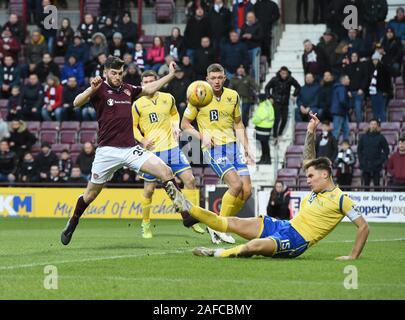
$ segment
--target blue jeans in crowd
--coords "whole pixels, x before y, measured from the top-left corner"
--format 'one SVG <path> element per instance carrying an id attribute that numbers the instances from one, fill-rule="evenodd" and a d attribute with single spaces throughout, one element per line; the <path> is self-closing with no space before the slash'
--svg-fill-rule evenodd
<path id="1" fill-rule="evenodd" d="M 58 108 L 51 112 L 50 112 L 45 108 L 44 107 L 41 111 L 42 119 L 45 121 L 60 121 L 58 122 L 65 120 L 65 109 L 62 107 L 58 107 Z"/>
<path id="2" fill-rule="evenodd" d="M 81 111 L 82 113 L 82 121 L 95 121 L 96 119 L 96 111 L 93 107 L 87 106 L 85 107 L 83 107 Z"/>
<path id="3" fill-rule="evenodd" d="M 256 75 L 259 75 L 260 63 L 261 48 L 260 47 L 256 47 L 258 48 L 254 48 L 249 50 L 248 49 L 249 57 L 252 67 L 252 71 L 253 73 L 251 75 L 253 79 L 254 79 Z"/>
<path id="4" fill-rule="evenodd" d="M 343 138 L 344 140 L 348 140 L 350 131 L 349 130 L 349 121 L 348 116 L 343 116 L 333 114 L 333 131 L 332 133 L 338 142 L 341 130 L 343 130 Z"/>
<path id="5" fill-rule="evenodd" d="M 364 94 L 360 95 L 359 95 L 357 91 L 351 91 L 352 99 L 351 98 L 352 108 L 354 108 L 356 120 L 357 123 L 363 122 L 363 110 Z"/>
<path id="6" fill-rule="evenodd" d="M 386 102 L 386 98 L 383 94 L 382 92 L 376 92 L 378 93 L 374 95 L 370 95 L 371 99 L 372 108 L 373 116 L 374 118 L 379 119 L 380 122 L 385 122 L 386 120 L 386 105 L 385 107 Z"/>

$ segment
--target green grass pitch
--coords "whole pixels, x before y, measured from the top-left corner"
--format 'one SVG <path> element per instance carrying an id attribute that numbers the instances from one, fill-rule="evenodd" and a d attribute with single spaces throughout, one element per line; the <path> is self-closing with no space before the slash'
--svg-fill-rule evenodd
<path id="1" fill-rule="evenodd" d="M 66 221 L 61 219 L 24 219 L 0 218 L 0 299 L 405 299 L 405 224 L 370 224 L 370 236 L 360 260 L 347 262 L 335 261 L 336 256 L 349 254 L 355 237 L 355 227 L 349 223 L 342 223 L 326 238 L 297 259 L 287 260 L 255 257 L 247 259 L 222 259 L 195 257 L 190 251 L 197 246 L 212 246 L 207 235 L 200 235 L 183 227 L 180 221 L 153 220 L 154 239 L 145 240 L 140 237 L 140 220 L 102 220 L 82 219 L 70 245 L 65 248 L 59 241 L 60 231 L 64 228 Z M 58 274 L 58 290 L 44 289 L 44 268 L 48 265 L 56 265 Z M 344 286 L 345 275 L 344 270 L 347 265 L 355 265 L 358 272 L 358 289 L 347 290 Z M 243 239 L 237 237 L 237 243 L 244 243 Z"/>

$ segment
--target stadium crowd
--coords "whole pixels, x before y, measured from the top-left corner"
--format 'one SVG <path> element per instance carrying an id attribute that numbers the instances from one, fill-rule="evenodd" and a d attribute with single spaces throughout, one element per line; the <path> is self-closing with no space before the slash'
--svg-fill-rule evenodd
<path id="1" fill-rule="evenodd" d="M 53 152 L 47 141 L 39 140 L 27 130 L 27 121 L 93 121 L 97 117 L 94 108 L 89 104 L 80 109 L 73 108 L 73 101 L 94 76 L 102 75 L 104 62 L 109 54 L 125 60 L 125 82 L 136 85 L 140 84 L 140 74 L 146 70 L 155 70 L 160 75 L 167 74 L 170 61 L 176 61 L 179 66 L 175 78 L 164 90 L 174 95 L 181 117 L 186 107 L 186 88 L 193 80 L 204 79 L 207 66 L 217 61 L 223 65 L 229 80 L 226 86 L 238 90 L 242 101 L 242 117 L 244 124 L 248 125 L 253 105 L 257 102 L 261 84 L 254 81 L 256 58 L 261 55 L 270 61 L 271 28 L 280 17 L 279 7 L 272 0 L 237 1 L 232 6 L 221 0 L 188 2 L 186 27 L 183 36 L 176 26 L 167 37 L 154 36 L 152 43 L 145 42 L 124 2 L 102 1 L 100 16 L 96 18 L 88 13 L 75 29 L 68 18 L 63 18 L 60 29 L 48 30 L 42 25 L 43 18 L 42 7 L 52 3 L 48 0 L 43 0 L 40 7 L 37 1 L 30 1 L 29 21 L 38 27 L 29 34 L 17 15 L 12 14 L 2 28 L 0 40 L 0 99 L 7 99 L 7 114 L 0 121 L 1 158 L 0 181 L 57 181 L 51 177 L 60 176 L 59 181 L 69 181 L 71 172 L 85 179 L 88 177 L 90 161 L 69 160 L 69 150 L 58 150 L 59 158 L 50 156 Z M 291 86 L 295 89 L 292 97 L 297 106 L 295 113 L 296 122 L 307 122 L 309 110 L 317 112 L 324 124 L 324 129 L 318 140 L 318 154 L 327 154 L 335 163 L 343 182 L 349 184 L 356 153 L 348 154 L 356 141 L 350 133 L 350 118 L 358 125 L 366 120 L 367 106 L 371 107 L 378 131 L 379 124 L 387 121 L 387 107 L 394 94 L 393 84 L 401 75 L 405 79 L 405 68 L 403 62 L 405 39 L 405 22 L 404 9 L 399 7 L 394 18 L 386 23 L 387 5 L 385 0 L 373 0 L 373 5 L 365 5 L 365 1 L 349 1 L 359 7 L 360 29 L 345 30 L 342 26 L 344 15 L 339 13 L 348 1 L 334 1 L 325 7 L 320 0 L 314 2 L 314 22 L 326 22 L 328 28 L 316 45 L 305 39 L 302 60 L 306 83 L 301 87 L 286 65 L 266 85 L 259 104 L 264 103 L 262 110 L 272 107 L 274 119 L 265 123 L 254 121 L 264 152 L 260 163 L 271 163 L 269 140 L 271 131 L 275 142 L 282 135 L 287 122 Z M 376 170 L 381 173 L 391 151 L 379 145 L 375 152 L 384 154 L 384 161 L 377 169 L 369 168 L 360 160 L 364 182 L 377 181 Z M 51 157 L 47 169 L 39 168 L 39 173 L 20 175 L 37 156 Z M 404 162 L 396 161 L 402 169 L 395 170 L 397 184 L 405 184 Z M 127 171 L 120 174 L 115 181 L 131 181 L 137 178 Z M 304 1 L 297 1 L 297 21 L 304 6 L 304 22 L 308 22 Z M 362 159 L 359 151 L 363 142 L 368 146 L 367 135 L 358 139 L 357 158 Z M 41 152 L 34 157 L 29 153 L 36 142 L 41 144 Z M 386 143 L 382 135 L 382 146 Z M 348 163 L 341 159 L 351 159 Z"/>

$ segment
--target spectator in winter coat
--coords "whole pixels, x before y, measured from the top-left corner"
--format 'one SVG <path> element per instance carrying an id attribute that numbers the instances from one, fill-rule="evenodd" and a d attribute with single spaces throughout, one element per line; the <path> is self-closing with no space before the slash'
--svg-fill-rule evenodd
<path id="1" fill-rule="evenodd" d="M 41 62 L 37 64 L 36 69 L 35 67 L 35 72 L 38 76 L 39 79 L 41 83 L 45 82 L 47 77 L 51 74 L 59 78 L 60 76 L 60 69 L 58 65 L 54 62 L 50 53 L 44 53 Z"/>
<path id="2" fill-rule="evenodd" d="M 79 108 L 74 108 L 73 103 L 73 102 L 76 97 L 81 91 L 79 87 L 78 86 L 77 79 L 73 76 L 69 76 L 67 80 L 67 83 L 64 85 L 62 97 L 62 105 L 64 109 L 65 117 L 66 120 L 73 120 L 80 121 L 81 119 L 81 114 L 82 110 Z"/>
<path id="3" fill-rule="evenodd" d="M 190 18 L 187 22 L 185 29 L 184 35 L 186 48 L 186 54 L 190 57 L 192 64 L 194 60 L 194 51 L 200 47 L 201 42 L 201 38 L 206 37 L 212 38 L 212 33 L 209 19 L 204 16 L 205 13 L 203 7 L 198 7 L 195 11 L 195 16 Z"/>
<path id="4" fill-rule="evenodd" d="M 97 58 L 101 53 L 108 54 L 108 46 L 106 38 L 103 33 L 99 32 L 93 34 L 92 39 L 92 45 L 90 46 L 89 53 L 89 59 L 91 63 L 94 63 L 97 59 Z"/>
<path id="5" fill-rule="evenodd" d="M 213 46 L 217 53 L 218 53 L 222 42 L 227 38 L 228 34 L 231 29 L 231 13 L 229 9 L 225 6 L 223 0 L 214 0 L 211 8 L 208 13 L 208 18 L 212 32 L 212 38 Z"/>
<path id="6" fill-rule="evenodd" d="M 76 79 L 79 87 L 84 85 L 84 69 L 83 64 L 79 61 L 78 61 L 76 56 L 75 55 L 71 55 L 70 57 L 69 55 L 67 62 L 66 61 L 62 70 L 61 77 L 62 83 L 66 83 L 68 78 L 74 76 Z"/>
<path id="7" fill-rule="evenodd" d="M 354 29 L 348 29 L 348 34 L 345 40 L 348 44 L 348 53 L 350 56 L 353 52 L 357 52 L 360 58 L 367 57 L 371 56 L 370 48 L 368 48 L 364 42 L 364 41 L 358 34 L 358 30 Z"/>
<path id="8" fill-rule="evenodd" d="M 44 90 L 44 103 L 42 107 L 41 113 L 43 121 L 61 121 L 64 119 L 65 115 L 64 109 L 62 105 L 63 87 L 60 83 L 58 78 L 51 75 L 47 79 L 47 83 Z"/>
<path id="9" fill-rule="evenodd" d="M 185 41 L 178 27 L 173 27 L 170 36 L 166 37 L 164 42 L 165 44 L 165 55 L 171 55 L 174 59 L 177 62 L 181 61 L 181 59 L 184 55 L 186 51 L 185 45 Z"/>
<path id="10" fill-rule="evenodd" d="M 48 142 L 42 142 L 41 147 L 41 151 L 35 158 L 35 162 L 37 163 L 39 171 L 39 177 L 41 182 L 45 182 L 48 181 L 50 168 L 54 165 L 58 166 L 58 158 L 56 154 L 51 150 L 51 144 Z"/>
<path id="11" fill-rule="evenodd" d="M 319 98 L 318 101 L 319 109 L 322 110 L 322 115 L 319 119 L 324 120 L 332 121 L 331 109 L 332 99 L 332 94 L 334 82 L 334 77 L 330 71 L 325 71 L 324 74 L 323 78 L 320 84 Z"/>
<path id="12" fill-rule="evenodd" d="M 123 14 L 122 19 L 117 28 L 117 31 L 121 33 L 123 36 L 123 42 L 126 43 L 129 48 L 132 49 L 135 47 L 135 43 L 138 41 L 138 37 L 137 30 L 138 28 L 136 23 L 132 21 L 131 14 L 128 10 Z"/>
<path id="13" fill-rule="evenodd" d="M 59 176 L 63 182 L 67 182 L 71 174 L 72 166 L 73 166 L 69 151 L 66 149 L 64 149 L 61 154 L 58 165 L 59 171 Z"/>
<path id="14" fill-rule="evenodd" d="M 126 72 L 123 78 L 123 81 L 126 83 L 136 86 L 140 86 L 141 84 L 141 75 L 135 63 L 132 63 L 128 65 Z"/>
<path id="15" fill-rule="evenodd" d="M 185 110 L 187 106 L 186 88 L 191 84 L 191 80 L 185 77 L 184 71 L 181 67 L 177 67 L 175 74 L 175 78 L 168 84 L 165 91 L 173 95 L 175 99 L 178 111 L 180 116 L 180 120 L 181 120 Z"/>
<path id="16" fill-rule="evenodd" d="M 93 63 L 91 75 L 93 78 L 98 76 L 103 77 L 104 65 L 107 59 L 107 55 L 104 53 L 100 53 L 97 58 L 97 62 Z"/>
<path id="17" fill-rule="evenodd" d="M 65 56 L 68 47 L 71 42 L 73 41 L 74 31 L 71 26 L 71 23 L 69 18 L 63 18 L 61 28 L 57 31 L 55 47 L 55 56 Z"/>
<path id="18" fill-rule="evenodd" d="M 88 180 L 90 179 L 91 170 L 92 164 L 94 160 L 95 154 L 94 146 L 90 142 L 86 142 L 85 144 L 84 142 L 83 148 L 76 160 L 76 164 L 80 167 L 82 174 L 82 176 Z"/>
<path id="19" fill-rule="evenodd" d="M 242 64 L 237 70 L 236 74 L 234 76 L 230 81 L 229 88 L 234 90 L 238 92 L 241 100 L 242 121 L 245 127 L 247 128 L 250 117 L 250 111 L 252 106 L 256 101 L 257 94 L 260 89 L 252 77 L 247 74 L 245 69 Z"/>
<path id="20" fill-rule="evenodd" d="M 265 92 L 267 97 L 271 98 L 274 109 L 275 115 L 275 120 L 273 132 L 273 137 L 276 138 L 283 133 L 285 127 L 287 123 L 288 115 L 288 110 L 290 98 L 291 87 L 294 87 L 293 100 L 296 100 L 300 92 L 301 88 L 298 82 L 295 78 L 291 76 L 291 72 L 287 67 L 283 66 L 277 73 L 275 77 L 270 80 L 265 87 Z"/>
<path id="21" fill-rule="evenodd" d="M 59 166 L 57 165 L 52 165 L 50 168 L 48 179 L 44 182 L 59 183 L 65 182 L 64 181 L 61 176 L 60 178 L 60 173 Z"/>
<path id="22" fill-rule="evenodd" d="M 389 147 L 386 139 L 380 132 L 380 123 L 376 118 L 369 121 L 369 127 L 363 136 L 361 134 L 358 145 L 358 155 L 360 166 L 362 173 L 363 183 L 365 186 L 369 186 L 372 178 L 374 186 L 379 186 L 380 184 L 381 172 L 388 157 L 389 153 Z"/>
<path id="23" fill-rule="evenodd" d="M 351 94 L 351 104 L 354 109 L 357 123 L 363 122 L 363 107 L 365 95 L 367 87 L 368 78 L 368 74 L 366 66 L 364 63 L 359 61 L 359 56 L 355 51 L 351 55 L 351 63 L 347 66 L 345 70 L 345 74 L 349 76 L 350 82 L 349 90 Z"/>
<path id="24" fill-rule="evenodd" d="M 248 50 L 246 44 L 240 41 L 239 34 L 235 31 L 230 31 L 229 36 L 229 41 L 224 41 L 220 51 L 220 57 L 221 63 L 225 69 L 225 72 L 228 79 L 231 79 L 240 65 L 244 66 L 245 70 L 249 70 L 250 66 L 250 60 Z"/>
<path id="25" fill-rule="evenodd" d="M 31 74 L 28 79 L 28 83 L 23 87 L 22 91 L 22 95 L 23 119 L 26 121 L 41 121 L 41 111 L 43 103 L 44 95 L 44 91 L 42 85 L 39 81 L 37 74 Z"/>
<path id="26" fill-rule="evenodd" d="M 8 107 L 7 121 L 11 121 L 17 119 L 22 119 L 22 99 L 19 86 L 13 86 L 11 90 L 11 95 L 8 100 L 7 109 Z"/>
<path id="27" fill-rule="evenodd" d="M 114 25 L 113 18 L 109 16 L 109 17 L 106 18 L 105 23 L 105 25 L 99 30 L 105 35 L 107 42 L 107 43 L 111 43 L 113 38 L 114 33 L 118 31 Z"/>
<path id="28" fill-rule="evenodd" d="M 15 152 L 18 157 L 18 159 L 22 159 L 24 153 L 29 152 L 37 140 L 34 134 L 31 133 L 28 129 L 26 123 L 21 120 L 13 120 L 10 124 L 9 133 L 10 131 L 10 136 L 8 140 L 9 142 L 10 149 Z"/>
<path id="29" fill-rule="evenodd" d="M 69 183 L 86 184 L 87 184 L 88 180 L 82 177 L 82 174 L 79 166 L 76 165 L 72 167 L 71 174 L 67 182 Z"/>
<path id="30" fill-rule="evenodd" d="M 356 160 L 355 153 L 351 150 L 349 140 L 343 140 L 341 144 L 341 149 L 338 154 L 334 164 L 337 169 L 336 178 L 337 176 L 337 182 L 340 188 L 343 186 L 351 186 L 353 175 L 353 171 Z"/>
<path id="31" fill-rule="evenodd" d="M 4 140 L 0 142 L 0 182 L 14 182 L 16 179 L 16 175 L 18 159 L 16 153 L 10 150 L 10 149 L 8 141 Z"/>
<path id="32" fill-rule="evenodd" d="M 66 52 L 65 59 L 67 60 L 69 56 L 74 55 L 76 56 L 77 60 L 84 64 L 89 60 L 89 49 L 88 44 L 82 41 L 81 35 L 76 33 L 73 38 L 73 43 L 69 45 L 67 50 Z"/>
<path id="33" fill-rule="evenodd" d="M 98 30 L 97 24 L 94 20 L 93 16 L 90 14 L 86 14 L 84 17 L 84 22 L 82 22 L 78 27 L 76 31 L 80 33 L 83 40 L 83 41 L 89 45 L 91 45 L 93 33 L 94 35 Z"/>
<path id="34" fill-rule="evenodd" d="M 270 195 L 270 198 L 267 207 L 267 215 L 274 218 L 281 220 L 290 220 L 290 211 L 289 207 L 290 197 L 290 192 L 287 188 L 282 181 L 276 181 L 275 186 Z"/>
<path id="35" fill-rule="evenodd" d="M 143 48 L 142 44 L 138 43 L 135 45 L 134 60 L 134 61 L 141 73 L 142 72 L 144 71 L 147 57 L 147 53 L 145 49 Z"/>
<path id="36" fill-rule="evenodd" d="M 191 80 L 192 82 L 195 78 L 195 76 L 194 69 L 189 56 L 185 55 L 186 56 L 183 56 L 181 65 L 182 69 L 184 72 L 184 77 Z"/>
<path id="37" fill-rule="evenodd" d="M 329 68 L 334 64 L 334 61 L 335 51 L 338 45 L 337 38 L 336 40 L 336 35 L 331 32 L 330 30 L 326 30 L 323 35 L 320 39 L 320 41 L 317 45 L 318 48 L 323 50 L 324 55 L 326 59 L 326 63 Z"/>
<path id="38" fill-rule="evenodd" d="M 405 137 L 404 135 L 399 138 L 398 150 L 390 156 L 387 167 L 388 172 L 392 177 L 392 185 L 400 188 L 393 191 L 405 191 Z"/>
<path id="39" fill-rule="evenodd" d="M 25 49 L 26 57 L 29 67 L 29 71 L 32 72 L 34 71 L 37 64 L 41 62 L 44 53 L 49 51 L 46 43 L 45 41 L 45 37 L 38 30 L 34 30 L 36 31 L 33 31 L 29 40 L 29 42 L 26 46 L 26 51 Z"/>
<path id="40" fill-rule="evenodd" d="M 386 34 L 382 40 L 381 47 L 382 45 L 382 63 L 388 67 L 390 71 L 391 78 L 396 77 L 400 75 L 403 56 L 403 52 L 401 40 L 396 37 L 395 30 L 392 28 L 386 28 Z"/>
<path id="41" fill-rule="evenodd" d="M 301 89 L 298 95 L 296 112 L 295 114 L 297 122 L 309 122 L 309 112 L 317 113 L 320 116 L 322 116 L 322 110 L 319 109 L 319 103 L 318 103 L 320 87 L 315 81 L 314 75 L 311 73 L 305 74 L 305 85 Z"/>
<path id="42" fill-rule="evenodd" d="M 14 13 L 9 15 L 9 20 L 4 24 L 3 29 L 4 30 L 9 30 L 11 33 L 17 39 L 20 44 L 22 44 L 25 42 L 26 30 L 22 22 L 23 21 L 19 21 L 18 15 Z"/>
<path id="43" fill-rule="evenodd" d="M 153 41 L 153 46 L 147 50 L 147 60 L 148 66 L 145 66 L 145 69 L 148 70 L 150 69 L 156 71 L 154 72 L 158 72 L 159 69 L 165 61 L 164 50 L 164 45 L 160 37 L 156 36 Z"/>
<path id="44" fill-rule="evenodd" d="M 312 44 L 311 40 L 304 40 L 304 52 L 302 56 L 302 62 L 305 75 L 306 73 L 312 73 L 316 78 L 320 78 L 325 70 L 327 65 L 327 59 L 324 54 L 323 50 Z"/>
<path id="45" fill-rule="evenodd" d="M 315 144 L 316 156 L 317 158 L 322 157 L 326 157 L 330 159 L 333 164 L 338 152 L 338 146 L 337 141 L 333 135 L 331 131 L 330 122 L 328 121 L 322 121 L 322 133 L 317 135 Z"/>
<path id="46" fill-rule="evenodd" d="M 194 70 L 197 80 L 205 80 L 207 74 L 207 70 L 208 66 L 216 62 L 215 51 L 213 47 L 211 47 L 211 43 L 210 38 L 204 36 L 201 40 L 201 47 L 195 50 L 194 55 Z"/>
<path id="47" fill-rule="evenodd" d="M 373 41 L 377 41 L 383 37 L 385 26 L 385 21 L 388 11 L 388 7 L 387 0 L 368 0 L 366 1 L 361 1 L 360 9 L 362 21 L 362 25 L 364 30 L 365 38 L 368 43 L 372 43 Z"/>
<path id="48" fill-rule="evenodd" d="M 21 182 L 39 182 L 39 170 L 38 165 L 34 159 L 33 155 L 29 152 L 26 152 L 23 157 L 23 161 L 20 162 L 18 168 L 18 181 Z"/>
<path id="49" fill-rule="evenodd" d="M 379 52 L 375 52 L 372 57 L 372 61 L 369 76 L 369 81 L 368 92 L 371 98 L 372 109 L 373 113 L 373 117 L 377 119 L 382 122 L 386 122 L 386 107 L 388 98 L 392 95 L 392 87 L 390 75 L 389 71 L 385 65 L 381 63 L 381 55 Z"/>
<path id="50" fill-rule="evenodd" d="M 395 34 L 404 44 L 405 40 L 405 11 L 403 7 L 399 7 L 396 11 L 396 16 L 388 22 L 387 28 L 391 28 L 395 30 Z"/>
<path id="51" fill-rule="evenodd" d="M 20 84 L 20 69 L 18 65 L 14 61 L 13 56 L 5 56 L 3 65 L 0 65 L 0 96 L 2 99 L 6 99 L 10 96 L 12 87 Z"/>
<path id="52" fill-rule="evenodd" d="M 0 59 L 3 60 L 5 56 L 12 56 L 16 62 L 18 58 L 18 54 L 21 48 L 20 44 L 17 38 L 14 37 L 12 33 L 9 29 L 3 29 L 0 40 Z"/>
<path id="53" fill-rule="evenodd" d="M 350 83 L 350 79 L 346 74 L 340 77 L 339 82 L 336 82 L 333 87 L 332 96 L 331 112 L 333 119 L 333 134 L 337 141 L 338 140 L 342 129 L 343 131 L 343 139 L 348 141 L 349 137 L 349 125 L 350 93 L 348 90 Z"/>

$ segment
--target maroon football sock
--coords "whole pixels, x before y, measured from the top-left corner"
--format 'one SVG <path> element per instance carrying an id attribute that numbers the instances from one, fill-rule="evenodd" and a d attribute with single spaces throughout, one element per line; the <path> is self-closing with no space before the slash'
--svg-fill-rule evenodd
<path id="1" fill-rule="evenodd" d="M 73 216 L 74 219 L 78 221 L 79 219 L 82 215 L 88 206 L 88 204 L 86 204 L 83 198 L 83 195 L 81 195 L 78 199 L 76 205 Z"/>

